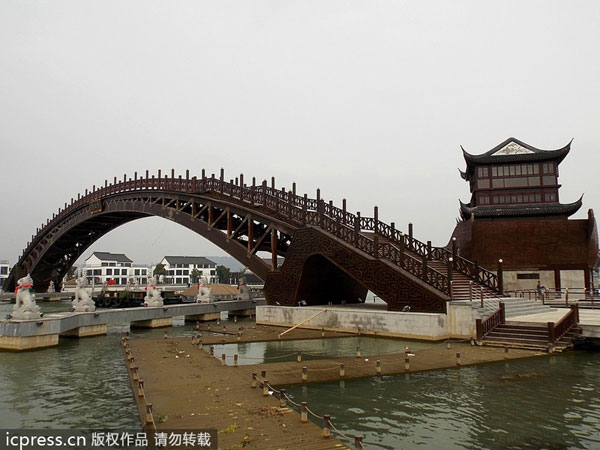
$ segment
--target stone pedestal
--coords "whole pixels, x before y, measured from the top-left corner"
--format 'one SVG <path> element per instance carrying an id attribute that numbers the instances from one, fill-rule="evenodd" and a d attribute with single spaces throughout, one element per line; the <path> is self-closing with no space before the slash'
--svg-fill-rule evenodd
<path id="1" fill-rule="evenodd" d="M 185 317 L 185 321 L 193 322 L 198 321 L 204 322 L 209 321 L 215 321 L 220 319 L 220 312 L 214 312 L 212 313 L 201 314 L 193 315 L 186 315 Z"/>
<path id="2" fill-rule="evenodd" d="M 24 337 L 0 336 L 0 349 L 6 350 L 19 351 L 38 349 L 58 345 L 59 339 L 59 334 L 52 334 L 50 335 L 28 336 Z"/>
<path id="3" fill-rule="evenodd" d="M 168 327 L 172 326 L 172 320 L 171 316 L 166 318 L 161 318 L 145 320 L 135 321 L 131 322 L 130 327 L 135 328 L 153 328 Z"/>
<path id="4" fill-rule="evenodd" d="M 79 327 L 65 332 L 60 334 L 60 336 L 71 337 L 79 337 L 77 338 L 103 335 L 107 335 L 107 328 L 106 324 L 101 324 L 99 325 L 92 325 Z"/>
<path id="5" fill-rule="evenodd" d="M 227 316 L 232 317 L 236 316 L 239 317 L 250 317 L 255 315 L 255 309 L 244 309 L 240 310 L 229 311 Z"/>

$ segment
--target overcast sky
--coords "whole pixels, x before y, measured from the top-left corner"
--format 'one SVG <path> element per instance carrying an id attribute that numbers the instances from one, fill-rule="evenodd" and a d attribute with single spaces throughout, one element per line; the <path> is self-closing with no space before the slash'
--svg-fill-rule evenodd
<path id="1" fill-rule="evenodd" d="M 278 188 L 297 181 L 299 192 L 314 196 L 318 186 L 326 200 L 347 198 L 349 210 L 371 215 L 373 205 L 379 205 L 381 218 L 405 230 L 409 220 L 414 223 L 416 237 L 445 246 L 458 217 L 458 199 L 469 201 L 469 188 L 456 171 L 465 167 L 460 145 L 473 154 L 485 152 L 512 135 L 543 150 L 559 148 L 575 137 L 571 153 L 560 166 L 561 202 L 573 202 L 584 192 L 584 206 L 575 217 L 585 217 L 589 208 L 600 211 L 600 148 L 600 2 L 592 1 L 291 1 L 282 0 L 260 1 L 16 1 L 0 0 L 0 134 L 2 218 L 0 222 L 0 258 L 14 263 L 38 225 L 76 194 L 115 176 L 163 168 L 199 175 L 203 167 L 210 173 L 225 167 L 227 180 L 243 172 L 247 179 L 276 177 Z M 124 253 L 139 263 L 157 262 L 164 254 L 223 255 L 220 250 L 196 234 L 163 219 L 153 218 L 130 223 L 108 234 L 89 249 Z"/>

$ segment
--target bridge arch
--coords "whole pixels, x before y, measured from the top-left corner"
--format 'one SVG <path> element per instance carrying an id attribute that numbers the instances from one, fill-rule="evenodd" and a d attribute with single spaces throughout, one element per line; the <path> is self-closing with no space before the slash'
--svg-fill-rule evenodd
<path id="1" fill-rule="evenodd" d="M 201 177 L 177 176 L 148 175 L 117 180 L 73 198 L 38 230 L 9 275 L 5 289 L 12 290 L 20 277 L 31 272 L 36 291 L 45 291 L 51 280 L 57 286 L 70 267 L 89 246 L 106 233 L 128 222 L 150 216 L 163 217 L 195 231 L 247 266 L 265 281 L 265 295 L 271 304 L 295 305 L 298 295 L 309 296 L 309 303 L 325 303 L 327 298 L 306 286 L 311 274 L 301 278 L 307 259 L 314 255 L 312 261 L 335 276 L 333 286 L 345 294 L 332 297 L 333 302 L 346 297 L 363 296 L 368 288 L 388 303 L 388 308 L 394 310 L 409 304 L 414 311 L 445 311 L 445 303 L 452 295 L 451 285 L 453 271 L 469 277 L 493 295 L 498 289 L 498 278 L 446 248 L 434 248 L 415 239 L 410 228 L 408 235 L 379 220 L 376 206 L 373 218 L 347 213 L 345 199 L 341 209 L 323 201 L 317 189 L 317 199 L 296 195 L 295 182 L 290 190 L 275 188 L 275 180 L 257 185 L 253 177 L 251 185 L 245 185 L 243 175 L 227 183 L 222 169 L 219 177 L 207 177 L 203 169 Z M 447 274 L 430 266 L 430 259 L 448 265 Z M 258 257 L 257 252 L 271 252 L 271 264 Z M 281 268 L 277 264 L 278 255 L 285 258 Z"/>

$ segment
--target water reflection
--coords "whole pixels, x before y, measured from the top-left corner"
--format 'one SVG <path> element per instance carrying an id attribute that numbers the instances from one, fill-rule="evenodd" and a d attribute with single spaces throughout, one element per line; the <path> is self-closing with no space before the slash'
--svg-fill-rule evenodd
<path id="1" fill-rule="evenodd" d="M 406 347 L 413 351 L 439 346 L 445 346 L 445 343 L 426 342 L 365 336 L 352 336 L 336 338 L 262 342 L 222 344 L 214 346 L 216 355 L 226 354 L 228 361 L 232 360 L 234 354 L 239 354 L 239 365 L 279 362 L 295 361 L 299 351 L 303 360 L 323 359 L 356 356 L 358 346 L 362 357 L 392 353 L 403 353 Z M 467 345 L 461 343 L 462 344 L 453 344 L 458 346 Z"/>

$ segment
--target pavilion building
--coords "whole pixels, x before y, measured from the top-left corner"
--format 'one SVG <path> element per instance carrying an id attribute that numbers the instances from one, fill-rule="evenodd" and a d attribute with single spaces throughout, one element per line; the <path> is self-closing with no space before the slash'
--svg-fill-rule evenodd
<path id="1" fill-rule="evenodd" d="M 460 202 L 460 219 L 452 235 L 462 256 L 492 271 L 498 270 L 498 261 L 502 259 L 504 290 L 534 289 L 538 281 L 547 288 L 592 288 L 592 272 L 598 263 L 598 233 L 593 211 L 589 209 L 587 219 L 568 220 L 582 207 L 582 197 L 571 203 L 559 203 L 559 165 L 569 153 L 572 143 L 556 150 L 541 150 L 514 138 L 510 138 L 488 151 L 479 155 L 469 154 L 462 148 L 467 170 L 460 172 L 462 178 L 469 183 L 471 197 L 468 203 Z"/>

